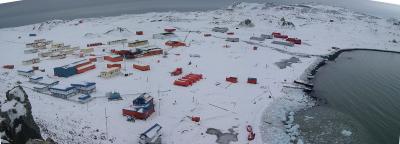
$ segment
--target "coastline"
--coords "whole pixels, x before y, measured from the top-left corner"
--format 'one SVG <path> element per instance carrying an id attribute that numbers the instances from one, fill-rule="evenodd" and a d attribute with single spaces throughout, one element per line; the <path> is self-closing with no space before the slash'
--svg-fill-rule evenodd
<path id="1" fill-rule="evenodd" d="M 286 125 L 288 115 L 292 112 L 296 114 L 301 111 L 306 111 L 314 108 L 320 106 L 324 102 L 322 98 L 318 97 L 314 92 L 309 93 L 305 92 L 301 92 L 294 96 L 292 95 L 286 95 L 289 97 L 297 100 L 296 102 L 292 102 L 279 99 L 269 106 L 265 108 L 261 120 L 260 129 L 267 129 L 272 127 L 272 132 L 281 134 L 286 133 L 286 136 L 280 136 L 281 140 L 291 140 L 285 142 L 289 143 L 290 142 L 295 143 L 301 141 L 302 143 L 302 138 L 296 137 L 302 132 L 297 131 L 290 133 Z M 359 48 L 346 48 L 344 49 L 338 49 L 334 51 L 319 58 L 309 65 L 309 67 L 301 74 L 300 79 L 306 82 L 313 84 L 315 76 L 319 69 L 326 65 L 328 61 L 333 61 L 340 56 L 343 52 L 360 51 L 368 51 L 383 52 L 400 54 L 400 51 L 386 50 L 379 49 Z M 263 135 L 262 142 L 271 141 L 271 139 L 264 139 L 269 137 L 274 134 L 269 131 L 262 131 Z M 266 124 L 265 120 L 272 116 L 282 115 L 277 118 L 271 118 L 277 123 L 271 124 Z M 300 103 L 297 101 L 303 98 L 310 98 L 304 103 Z M 291 138 L 290 135 L 294 135 L 292 134 L 295 133 L 295 139 Z M 294 123 L 291 127 L 295 127 L 298 124 Z M 272 137 L 279 137 L 279 135 L 275 135 Z M 307 78 L 312 75 L 311 79 Z M 288 104 L 283 106 L 280 104 Z"/>

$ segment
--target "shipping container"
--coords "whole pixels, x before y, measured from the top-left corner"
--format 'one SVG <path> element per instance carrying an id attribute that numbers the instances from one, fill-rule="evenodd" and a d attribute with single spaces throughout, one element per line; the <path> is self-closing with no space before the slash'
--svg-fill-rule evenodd
<path id="1" fill-rule="evenodd" d="M 133 68 L 136 69 L 143 71 L 149 71 L 150 70 L 150 66 L 148 65 L 143 65 L 133 64 Z"/>

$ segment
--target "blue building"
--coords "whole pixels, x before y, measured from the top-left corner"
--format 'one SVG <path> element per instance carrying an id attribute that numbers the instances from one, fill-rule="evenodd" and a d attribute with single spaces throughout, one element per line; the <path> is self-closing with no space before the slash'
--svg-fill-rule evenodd
<path id="1" fill-rule="evenodd" d="M 76 95 L 77 91 L 76 88 L 70 85 L 59 85 L 61 84 L 54 86 L 49 88 L 49 90 L 53 96 L 54 96 L 66 99 L 72 96 Z"/>
<path id="2" fill-rule="evenodd" d="M 53 69 L 54 71 L 54 75 L 60 77 L 69 77 L 74 75 L 77 74 L 77 70 L 74 66 L 66 65 L 67 66 L 57 67 Z"/>
<path id="3" fill-rule="evenodd" d="M 44 77 L 38 76 L 32 76 L 29 78 L 29 82 L 36 83 L 44 79 L 42 78 Z"/>
<path id="4" fill-rule="evenodd" d="M 82 82 L 78 83 L 74 83 L 70 85 L 76 88 L 78 92 L 82 93 L 87 94 L 94 92 L 96 89 L 96 83 L 92 82 Z"/>
<path id="5" fill-rule="evenodd" d="M 31 69 L 20 69 L 22 70 L 17 70 L 18 75 L 25 76 L 26 77 L 30 77 L 34 75 L 34 71 Z"/>

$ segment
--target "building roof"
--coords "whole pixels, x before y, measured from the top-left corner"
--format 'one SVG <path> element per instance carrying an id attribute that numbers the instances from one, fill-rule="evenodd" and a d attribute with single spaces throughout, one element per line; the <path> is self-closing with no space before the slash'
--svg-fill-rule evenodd
<path id="1" fill-rule="evenodd" d="M 39 82 L 41 84 L 49 85 L 54 84 L 59 82 L 60 81 L 56 81 L 48 78 L 46 79 L 44 79 Z"/>
<path id="2" fill-rule="evenodd" d="M 19 72 L 32 73 L 33 71 L 33 69 L 29 68 L 25 68 L 17 70 Z"/>
<path id="3" fill-rule="evenodd" d="M 81 81 L 83 82 L 72 83 L 71 86 L 76 86 L 85 87 L 89 87 L 97 84 L 94 82 L 87 82 Z"/>
<path id="4" fill-rule="evenodd" d="M 76 88 L 70 85 L 71 84 L 60 83 L 59 84 L 54 86 L 48 89 L 51 89 L 63 91 L 67 91 Z"/>
<path id="5" fill-rule="evenodd" d="M 28 79 L 35 80 L 43 79 L 43 77 L 42 76 L 33 76 Z"/>

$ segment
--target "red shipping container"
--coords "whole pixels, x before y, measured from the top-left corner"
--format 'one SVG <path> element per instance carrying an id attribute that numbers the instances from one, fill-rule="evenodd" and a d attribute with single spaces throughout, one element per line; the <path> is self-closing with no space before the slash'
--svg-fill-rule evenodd
<path id="1" fill-rule="evenodd" d="M 275 37 L 281 35 L 281 33 L 275 32 L 274 32 L 271 34 Z"/>
<path id="2" fill-rule="evenodd" d="M 136 111 L 128 109 L 122 109 L 122 112 L 123 116 L 130 116 L 136 118 L 134 119 L 139 119 L 144 120 L 148 118 L 151 114 L 155 112 L 154 107 L 151 109 L 146 111 L 141 113 L 141 112 Z"/>
<path id="3" fill-rule="evenodd" d="M 75 68 L 77 68 L 87 65 L 91 64 L 92 63 L 89 59 L 89 61 L 83 62 L 76 65 L 75 64 Z"/>
<path id="4" fill-rule="evenodd" d="M 80 74 L 88 71 L 96 68 L 96 66 L 94 65 L 87 65 L 85 66 L 84 66 L 77 68 L 77 74 Z"/>
<path id="5" fill-rule="evenodd" d="M 237 83 L 238 81 L 239 80 L 235 77 L 230 77 L 226 78 L 226 81 L 233 83 Z"/>
<path id="6" fill-rule="evenodd" d="M 188 74 L 188 76 L 194 76 L 200 78 L 198 79 L 202 79 L 203 78 L 201 74 Z"/>
<path id="7" fill-rule="evenodd" d="M 278 38 L 287 39 L 289 37 L 286 35 L 278 35 L 273 37 Z"/>
<path id="8" fill-rule="evenodd" d="M 247 83 L 252 84 L 257 84 L 257 79 L 255 78 L 248 78 L 248 79 Z"/>
<path id="9" fill-rule="evenodd" d="M 234 32 L 228 32 L 227 35 L 234 35 Z"/>
<path id="10" fill-rule="evenodd" d="M 192 116 L 191 119 L 192 121 L 196 122 L 200 122 L 200 117 Z"/>
<path id="11" fill-rule="evenodd" d="M 172 72 L 171 73 L 172 76 L 176 76 L 182 74 L 182 68 L 177 68 Z"/>
<path id="12" fill-rule="evenodd" d="M 32 69 L 35 70 L 39 70 L 39 67 L 37 66 L 33 66 Z"/>
<path id="13" fill-rule="evenodd" d="M 143 35 L 144 34 L 143 31 L 136 31 L 136 35 Z"/>
<path id="14" fill-rule="evenodd" d="M 187 45 L 183 42 L 177 41 L 168 41 L 164 44 L 168 46 L 175 47 L 185 46 Z"/>
<path id="15" fill-rule="evenodd" d="M 191 85 L 190 82 L 186 81 L 179 80 L 175 80 L 174 83 L 174 85 L 187 87 Z"/>
<path id="16" fill-rule="evenodd" d="M 116 67 L 121 68 L 123 66 L 120 64 L 107 64 L 107 68 L 111 68 Z"/>
<path id="17" fill-rule="evenodd" d="M 93 57 L 95 58 L 89 58 L 89 61 L 92 62 L 96 62 L 97 60 L 97 58 Z"/>
<path id="18" fill-rule="evenodd" d="M 177 30 L 174 28 L 167 28 L 163 30 L 166 32 L 171 33 Z"/>
<path id="19" fill-rule="evenodd" d="M 148 65 L 139 65 L 133 64 L 133 68 L 136 69 L 143 71 L 149 71 L 150 70 L 150 66 Z"/>
<path id="20" fill-rule="evenodd" d="M 195 82 L 199 81 L 200 79 L 200 78 L 196 76 L 192 76 L 188 75 L 181 78 L 193 80 Z"/>
<path id="21" fill-rule="evenodd" d="M 3 68 L 8 69 L 14 69 L 14 65 L 4 65 Z"/>
<path id="22" fill-rule="evenodd" d="M 104 56 L 104 60 L 106 60 L 112 62 L 118 62 L 123 61 L 123 57 L 119 56 Z"/>
<path id="23" fill-rule="evenodd" d="M 295 44 L 301 44 L 301 40 L 297 38 L 288 38 L 285 40 Z"/>

